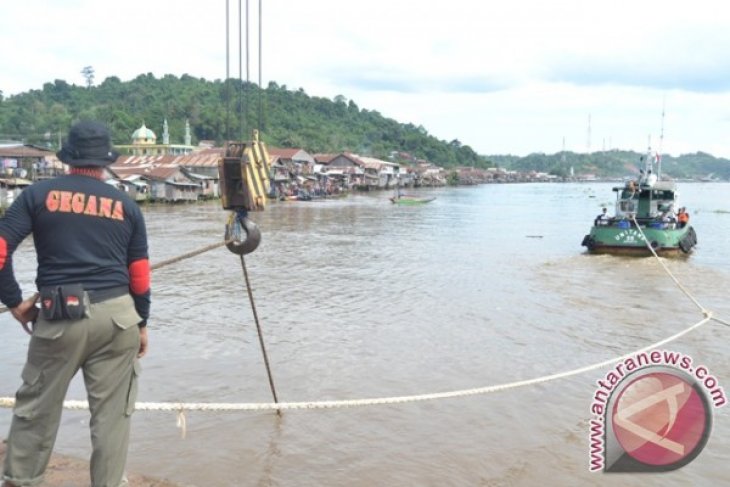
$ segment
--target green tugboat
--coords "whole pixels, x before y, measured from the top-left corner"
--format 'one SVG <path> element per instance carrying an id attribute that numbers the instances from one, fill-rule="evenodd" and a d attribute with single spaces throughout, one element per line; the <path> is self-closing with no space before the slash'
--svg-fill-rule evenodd
<path id="1" fill-rule="evenodd" d="M 688 254 L 697 243 L 697 237 L 693 228 L 689 225 L 686 210 L 678 206 L 678 189 L 673 181 L 660 180 L 660 156 L 647 155 L 642 158 L 645 166 L 641 171 L 639 180 L 628 181 L 622 186 L 614 187 L 617 197 L 614 217 L 608 217 L 605 213 L 597 217 L 589 234 L 584 237 L 582 244 L 591 253 L 605 253 L 623 255 L 652 255 L 647 245 L 647 241 L 659 256 Z"/>

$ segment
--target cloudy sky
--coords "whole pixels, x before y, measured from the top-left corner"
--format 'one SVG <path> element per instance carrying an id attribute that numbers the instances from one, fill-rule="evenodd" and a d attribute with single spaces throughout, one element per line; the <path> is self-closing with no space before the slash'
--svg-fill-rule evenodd
<path id="1" fill-rule="evenodd" d="M 262 80 L 265 87 L 270 81 L 317 96 L 332 98 L 338 95 L 404 123 L 421 125 L 441 140 L 458 139 L 482 154 L 553 153 L 564 149 L 583 152 L 614 148 L 644 151 L 649 143 L 659 150 L 664 106 L 662 152 L 676 155 L 699 150 L 730 158 L 730 3 L 719 1 L 672 2 L 651 0 L 451 0 L 447 2 L 400 0 L 339 1 L 335 0 L 263 0 Z M 83 85 L 82 67 L 92 65 L 98 82 L 112 75 L 128 81 L 141 73 L 191 75 L 211 80 L 226 78 L 225 0 L 190 1 L 156 0 L 25 0 L 21 2 L 4 2 L 0 11 L 0 88 L 6 96 L 38 88 L 56 79 Z M 258 0 L 250 0 L 250 80 L 258 81 Z M 238 0 L 230 0 L 232 76 L 238 77 Z"/>

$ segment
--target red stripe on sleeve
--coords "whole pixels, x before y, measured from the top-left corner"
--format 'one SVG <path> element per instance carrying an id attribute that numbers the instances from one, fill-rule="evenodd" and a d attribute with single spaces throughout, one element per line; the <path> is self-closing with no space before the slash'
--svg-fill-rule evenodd
<path id="1" fill-rule="evenodd" d="M 130 287 L 131 292 L 136 295 L 141 295 L 147 292 L 150 288 L 150 267 L 148 259 L 140 259 L 133 262 L 129 265 Z"/>
<path id="2" fill-rule="evenodd" d="M 6 240 L 2 237 L 0 237 L 0 270 L 2 270 L 3 269 L 7 259 L 7 244 Z"/>

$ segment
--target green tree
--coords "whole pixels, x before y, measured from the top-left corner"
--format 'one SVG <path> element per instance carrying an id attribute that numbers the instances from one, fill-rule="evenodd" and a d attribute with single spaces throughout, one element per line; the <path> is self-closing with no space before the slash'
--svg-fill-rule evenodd
<path id="1" fill-rule="evenodd" d="M 93 84 L 94 79 L 95 75 L 94 74 L 94 70 L 92 66 L 85 66 L 81 71 L 81 73 L 84 77 L 86 81 L 87 88 L 91 88 Z"/>
<path id="2" fill-rule="evenodd" d="M 511 155 L 481 155 L 457 138 L 447 141 L 436 138 L 423 126 L 391 119 L 374 110 L 362 109 L 352 100 L 340 95 L 329 98 L 309 96 L 303 89 L 291 90 L 272 81 L 263 89 L 255 84 L 233 79 L 209 81 L 188 75 L 165 75 L 158 79 L 150 72 L 125 82 L 113 75 L 94 87 L 73 85 L 58 79 L 45 83 L 43 88 L 3 98 L 0 107 L 0 132 L 25 140 L 50 132 L 66 131 L 72 123 L 83 118 L 94 118 L 107 122 L 112 130 L 114 143 L 128 143 L 131 132 L 145 122 L 160 135 L 163 118 L 168 118 L 171 141 L 182 142 L 186 118 L 190 121 L 194 143 L 201 139 L 220 141 L 251 135 L 243 133 L 242 117 L 248 128 L 258 128 L 264 141 L 275 147 L 299 147 L 313 153 L 350 151 L 387 160 L 393 152 L 410 154 L 402 161 L 425 160 L 447 168 L 462 166 L 483 168 L 496 166 L 521 171 L 534 170 L 558 175 L 569 174 L 571 166 L 577 174 L 621 177 L 639 173 L 638 154 L 630 151 L 610 151 L 582 154 L 563 152 L 556 154 L 533 154 L 523 157 Z M 730 162 L 704 153 L 697 153 L 674 157 L 665 156 L 662 163 L 662 173 L 677 177 L 705 176 L 712 172 L 717 178 L 730 179 Z M 238 97 L 246 89 L 247 99 L 244 103 Z M 259 99 L 263 108 L 259 113 Z"/>

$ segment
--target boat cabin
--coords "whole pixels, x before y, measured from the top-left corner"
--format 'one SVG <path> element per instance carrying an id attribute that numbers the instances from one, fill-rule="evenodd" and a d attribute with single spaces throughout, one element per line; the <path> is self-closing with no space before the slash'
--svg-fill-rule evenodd
<path id="1" fill-rule="evenodd" d="M 639 220 L 654 220 L 666 211 L 673 212 L 678 195 L 675 183 L 670 181 L 658 181 L 649 187 L 644 185 L 640 186 L 633 181 L 629 181 L 625 186 L 612 188 L 617 193 L 617 197 L 615 214 L 617 219 L 630 219 L 634 216 Z"/>

